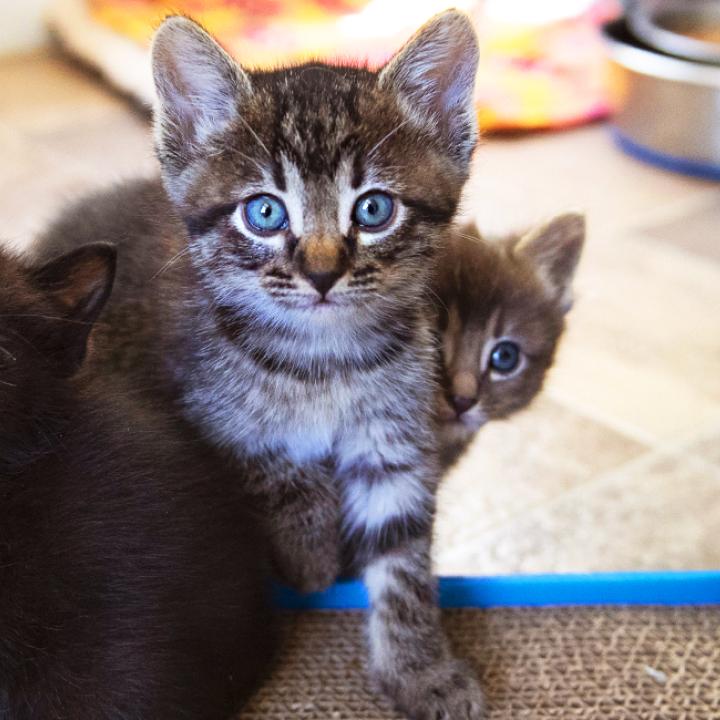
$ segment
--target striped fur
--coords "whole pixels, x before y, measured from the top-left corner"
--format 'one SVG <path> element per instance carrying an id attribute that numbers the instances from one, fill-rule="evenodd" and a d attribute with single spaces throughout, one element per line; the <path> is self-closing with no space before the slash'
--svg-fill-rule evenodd
<path id="1" fill-rule="evenodd" d="M 325 588 L 343 571 L 369 569 L 375 599 L 370 632 L 370 666 L 374 677 L 414 719 L 475 720 L 481 705 L 476 682 L 451 658 L 438 621 L 429 556 L 438 469 L 433 422 L 436 379 L 435 320 L 428 293 L 435 254 L 455 214 L 476 134 L 471 104 L 477 47 L 468 19 L 452 10 L 431 21 L 379 74 L 361 68 L 312 64 L 269 72 L 245 72 L 197 26 L 182 17 L 166 20 L 155 40 L 153 54 L 157 89 L 156 140 L 164 187 L 153 181 L 128 185 L 71 210 L 42 240 L 41 249 L 68 232 L 81 239 L 88 234 L 121 243 L 118 283 L 96 343 L 105 368 L 132 373 L 177 404 L 200 434 L 229 458 L 264 508 L 279 575 L 302 591 Z M 266 192 L 283 201 L 289 215 L 287 225 L 275 233 L 257 233 L 244 222 L 243 199 Z M 352 221 L 352 205 L 367 189 L 380 189 L 394 197 L 395 212 L 388 227 L 375 234 Z M 338 280 L 323 296 L 311 282 L 311 273 L 337 268 Z M 386 562 L 401 563 L 414 584 L 398 582 L 400 575 L 372 570 Z M 427 660 L 421 669 L 411 661 L 418 656 Z"/>

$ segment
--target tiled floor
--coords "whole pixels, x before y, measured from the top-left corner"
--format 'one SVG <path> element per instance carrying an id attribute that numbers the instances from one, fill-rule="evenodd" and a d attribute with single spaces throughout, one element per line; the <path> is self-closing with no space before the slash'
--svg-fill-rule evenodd
<path id="1" fill-rule="evenodd" d="M 488 140 L 478 154 L 476 171 L 468 189 L 466 207 L 491 232 L 514 229 L 564 209 L 581 208 L 589 214 L 589 240 L 577 283 L 577 302 L 570 318 L 570 329 L 543 395 L 531 409 L 509 422 L 487 427 L 464 461 L 443 484 L 438 530 L 437 567 L 443 573 L 488 573 L 720 567 L 720 187 L 657 171 L 620 155 L 600 125 L 561 133 Z M 0 213 L 4 238 L 21 245 L 69 198 L 109 182 L 155 169 L 146 120 L 80 70 L 46 54 L 0 60 Z"/>

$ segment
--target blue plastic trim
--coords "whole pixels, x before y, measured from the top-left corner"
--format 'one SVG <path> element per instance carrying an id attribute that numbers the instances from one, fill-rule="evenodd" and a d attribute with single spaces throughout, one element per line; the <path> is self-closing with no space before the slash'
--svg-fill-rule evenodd
<path id="1" fill-rule="evenodd" d="M 636 142 L 628 137 L 616 128 L 610 128 L 614 141 L 626 153 L 640 160 L 670 171 L 709 180 L 720 181 L 720 165 L 691 160 L 657 151 Z"/>
<path id="2" fill-rule="evenodd" d="M 640 572 L 563 575 L 541 575 L 490 577 L 440 577 L 440 604 L 446 608 L 478 608 L 524 606 L 651 605 L 697 605 L 720 604 L 720 571 L 670 571 L 666 572 Z M 283 587 L 276 587 L 276 603 L 281 609 L 300 610 L 336 610 L 367 609 L 368 597 L 363 582 L 356 580 L 343 580 L 321 593 L 301 595 Z"/>

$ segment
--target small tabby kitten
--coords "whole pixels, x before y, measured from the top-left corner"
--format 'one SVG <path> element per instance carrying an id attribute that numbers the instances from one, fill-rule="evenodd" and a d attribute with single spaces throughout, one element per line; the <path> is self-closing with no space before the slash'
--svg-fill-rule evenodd
<path id="1" fill-rule="evenodd" d="M 233 483 L 193 441 L 184 439 L 171 420 L 128 400 L 126 391 L 104 379 L 72 378 L 82 363 L 89 332 L 110 291 L 116 255 L 110 246 L 95 243 L 33 270 L 0 250 L 0 620 L 0 719 L 8 720 L 227 720 L 257 682 L 270 649 L 261 544 Z"/>
<path id="2" fill-rule="evenodd" d="M 363 571 L 373 604 L 369 619 L 370 669 L 377 683 L 414 719 L 474 720 L 482 715 L 482 697 L 474 674 L 455 658 L 442 631 L 430 561 L 430 547 L 439 469 L 434 430 L 435 318 L 428 296 L 435 254 L 454 217 L 477 137 L 473 95 L 478 45 L 469 19 L 451 10 L 430 21 L 378 72 L 351 66 L 314 64 L 252 73 L 238 66 L 197 24 L 179 16 L 164 21 L 153 42 L 153 66 L 158 99 L 154 128 L 163 181 L 134 182 L 72 208 L 41 240 L 41 249 L 98 237 L 119 244 L 119 277 L 98 342 L 102 370 L 128 373 L 170 399 L 208 442 L 221 449 L 263 506 L 277 570 L 283 579 L 300 590 L 321 590 L 349 569 Z"/>
<path id="3" fill-rule="evenodd" d="M 490 241 L 483 239 L 473 225 L 465 227 L 452 234 L 437 269 L 435 281 L 440 323 L 442 356 L 442 388 L 437 401 L 442 463 L 446 467 L 456 461 L 485 422 L 506 417 L 528 405 L 540 390 L 564 328 L 564 319 L 572 300 L 571 283 L 583 246 L 585 234 L 584 218 L 577 214 L 565 214 L 522 236 Z"/>

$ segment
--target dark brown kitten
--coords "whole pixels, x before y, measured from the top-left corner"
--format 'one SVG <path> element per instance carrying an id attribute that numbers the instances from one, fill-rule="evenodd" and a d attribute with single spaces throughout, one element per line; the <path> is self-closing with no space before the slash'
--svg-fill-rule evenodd
<path id="1" fill-rule="evenodd" d="M 447 466 L 456 460 L 482 425 L 487 421 L 504 418 L 528 405 L 540 391 L 565 325 L 565 316 L 571 305 L 571 282 L 582 250 L 585 233 L 584 217 L 567 213 L 522 236 L 492 241 L 483 239 L 473 225 L 467 226 L 454 233 L 439 264 L 435 287 L 438 299 L 442 348 L 442 391 L 438 397 L 439 431 L 443 464 Z"/>
<path id="2" fill-rule="evenodd" d="M 442 631 L 429 555 L 439 472 L 433 410 L 436 377 L 435 316 L 428 298 L 435 253 L 452 223 L 477 137 L 473 95 L 478 43 L 468 17 L 451 10 L 431 20 L 382 69 L 311 64 L 265 72 L 251 72 L 235 62 L 201 28 L 185 18 L 169 18 L 158 31 L 152 50 L 158 101 L 155 130 L 163 181 L 138 182 L 80 203 L 44 237 L 45 246 L 100 237 L 119 244 L 119 277 L 98 344 L 101 372 L 120 371 L 174 403 L 202 437 L 227 454 L 229 464 L 263 506 L 278 575 L 301 591 L 325 588 L 343 571 L 363 572 L 373 601 L 369 620 L 370 668 L 375 681 L 414 719 L 476 720 L 482 713 L 482 696 L 472 672 L 456 659 Z"/>
<path id="3" fill-rule="evenodd" d="M 145 407 L 121 385 L 79 374 L 90 330 L 111 289 L 115 255 L 112 247 L 98 244 L 84 247 L 35 269 L 0 251 L 0 636 L 0 719 L 9 720 L 227 720 L 260 678 L 272 646 L 264 588 L 263 545 L 234 478 L 228 478 L 209 453 L 183 432 L 174 419 Z"/>

